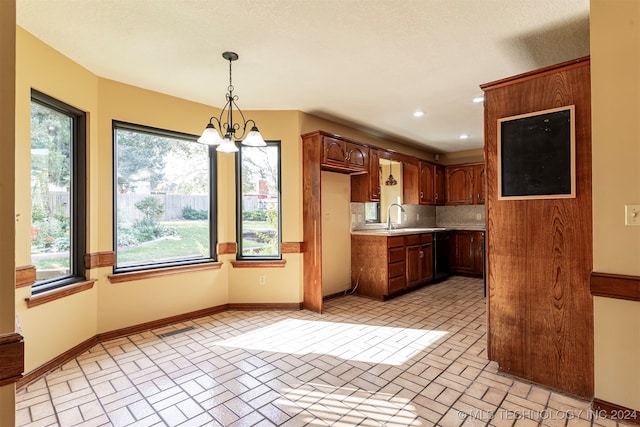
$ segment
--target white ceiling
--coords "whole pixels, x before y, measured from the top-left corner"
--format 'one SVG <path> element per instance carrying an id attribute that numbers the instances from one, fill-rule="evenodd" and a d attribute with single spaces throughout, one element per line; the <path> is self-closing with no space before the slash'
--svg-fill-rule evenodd
<path id="1" fill-rule="evenodd" d="M 241 58 L 233 64 L 233 81 L 241 110 L 300 110 L 401 139 L 434 152 L 454 152 L 483 146 L 482 104 L 474 104 L 471 99 L 482 94 L 478 85 L 589 54 L 589 0 L 17 0 L 17 23 L 26 30 L 99 76 L 221 108 L 228 83 L 228 63 L 220 56 L 224 50 L 236 51 Z M 425 115 L 416 119 L 412 113 L 419 108 Z M 469 134 L 469 138 L 461 141 L 460 134 Z"/>

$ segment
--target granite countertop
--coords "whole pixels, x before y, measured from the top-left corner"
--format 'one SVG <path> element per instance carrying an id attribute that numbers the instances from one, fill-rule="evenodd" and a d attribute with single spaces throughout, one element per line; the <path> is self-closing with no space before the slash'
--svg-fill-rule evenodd
<path id="1" fill-rule="evenodd" d="M 359 235 L 377 235 L 388 236 L 401 235 L 425 233 L 429 233 L 447 231 L 455 231 L 459 230 L 466 231 L 485 231 L 485 226 L 467 225 L 454 225 L 456 226 L 432 227 L 417 227 L 399 228 L 388 230 L 385 228 L 372 228 L 368 229 L 352 230 L 350 234 Z"/>

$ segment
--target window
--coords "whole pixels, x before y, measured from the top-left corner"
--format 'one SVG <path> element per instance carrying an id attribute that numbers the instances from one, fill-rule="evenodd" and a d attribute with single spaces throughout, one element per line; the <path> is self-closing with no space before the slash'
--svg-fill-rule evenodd
<path id="1" fill-rule="evenodd" d="M 34 294 L 84 280 L 85 226 L 85 185 L 86 179 L 85 166 L 85 113 L 48 96 L 33 90 L 31 96 L 31 229 L 31 262 L 36 268 L 36 282 L 31 290 Z"/>
<path id="2" fill-rule="evenodd" d="M 238 175 L 237 207 L 238 259 L 281 259 L 280 247 L 281 237 L 280 160 L 280 142 L 268 142 L 266 147 L 241 146 L 238 155 L 237 167 Z"/>
<path id="3" fill-rule="evenodd" d="M 120 122 L 114 122 L 114 195 L 115 219 L 114 242 L 116 258 L 114 273 L 205 262 L 214 260 L 215 230 L 215 206 L 214 202 L 215 152 L 205 145 L 197 143 L 195 136 Z"/>

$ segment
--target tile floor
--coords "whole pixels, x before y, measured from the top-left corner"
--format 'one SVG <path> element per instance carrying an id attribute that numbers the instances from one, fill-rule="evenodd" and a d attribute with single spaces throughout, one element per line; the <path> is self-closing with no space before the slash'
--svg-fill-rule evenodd
<path id="1" fill-rule="evenodd" d="M 326 302 L 324 315 L 304 311 L 232 311 L 102 343 L 17 393 L 17 424 L 21 426 L 382 426 L 616 426 L 614 421 L 598 418 L 589 411 L 589 403 L 498 374 L 496 365 L 486 359 L 485 309 L 481 280 L 455 277 L 384 303 L 349 295 Z M 157 335 L 190 327 L 194 329 L 162 338 Z"/>

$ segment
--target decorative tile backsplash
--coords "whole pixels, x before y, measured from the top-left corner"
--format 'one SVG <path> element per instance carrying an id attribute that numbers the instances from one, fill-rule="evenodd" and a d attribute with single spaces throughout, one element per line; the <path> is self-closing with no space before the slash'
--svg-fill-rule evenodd
<path id="1" fill-rule="evenodd" d="M 456 226 L 485 226 L 485 205 L 464 205 L 462 206 L 436 206 L 436 220 L 437 226 L 445 227 Z"/>
<path id="2" fill-rule="evenodd" d="M 444 206 L 408 205 L 403 205 L 405 212 L 402 216 L 402 220 L 398 226 L 402 228 L 411 227 L 437 227 L 472 226 L 485 226 L 485 205 L 457 206 Z M 365 204 L 361 203 L 351 202 L 351 230 L 357 230 L 365 228 L 374 228 L 383 226 L 383 224 L 373 224 L 365 222 Z"/>

